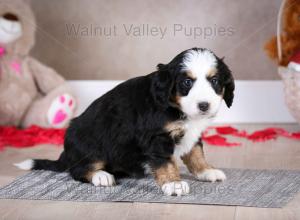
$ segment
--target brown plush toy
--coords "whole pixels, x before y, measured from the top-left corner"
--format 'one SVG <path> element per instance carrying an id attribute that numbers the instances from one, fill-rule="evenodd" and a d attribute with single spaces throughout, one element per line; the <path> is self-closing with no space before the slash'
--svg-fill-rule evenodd
<path id="1" fill-rule="evenodd" d="M 36 24 L 32 11 L 26 2 L 22 0 L 1 0 L 0 3 L 0 125 L 12 125 L 25 127 L 31 125 L 38 125 L 44 127 L 51 127 L 58 128 L 65 127 L 73 116 L 76 103 L 74 97 L 67 86 L 65 80 L 52 69 L 44 65 L 29 55 L 29 51 L 33 47 L 35 40 L 34 36 Z"/>
<path id="2" fill-rule="evenodd" d="M 300 0 L 287 0 L 283 12 L 283 20 L 282 25 L 283 23 L 281 39 L 282 51 L 282 58 L 280 61 L 278 60 L 277 43 L 277 37 L 275 36 L 268 41 L 265 45 L 265 50 L 270 58 L 278 62 L 279 65 L 286 66 L 288 65 L 290 61 L 292 56 L 300 50 Z"/>

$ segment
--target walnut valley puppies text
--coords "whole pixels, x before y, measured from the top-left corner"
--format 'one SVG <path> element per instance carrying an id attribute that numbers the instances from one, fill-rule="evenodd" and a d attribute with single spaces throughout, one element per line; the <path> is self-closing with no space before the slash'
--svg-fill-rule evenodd
<path id="1" fill-rule="evenodd" d="M 127 24 L 109 25 L 85 24 L 73 23 L 69 23 L 65 25 L 65 34 L 69 37 L 102 37 L 106 38 L 122 36 L 122 37 L 143 38 L 149 37 L 161 39 L 164 39 L 168 37 L 187 37 L 197 39 L 206 39 L 218 37 L 229 37 L 235 34 L 235 28 L 231 26 L 221 26 L 216 24 L 209 26 L 193 26 L 173 23 L 175 24 L 168 26 L 164 26 L 149 24 Z"/>

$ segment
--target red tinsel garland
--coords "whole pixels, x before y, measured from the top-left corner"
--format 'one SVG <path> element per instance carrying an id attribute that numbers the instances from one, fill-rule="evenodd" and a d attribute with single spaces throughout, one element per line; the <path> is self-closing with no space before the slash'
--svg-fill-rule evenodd
<path id="1" fill-rule="evenodd" d="M 15 127 L 0 127 L 0 150 L 7 146 L 12 147 L 18 148 L 22 148 L 31 147 L 40 144 L 49 144 L 62 145 L 64 140 L 65 129 L 55 129 L 43 128 L 36 126 L 32 126 L 25 129 L 19 129 Z M 300 140 L 300 132 L 291 133 L 281 128 L 274 128 L 272 127 L 261 130 L 259 130 L 249 134 L 245 131 L 241 131 L 237 129 L 230 126 L 222 126 L 220 127 L 210 127 L 203 133 L 202 138 L 203 141 L 211 145 L 226 147 L 241 146 L 241 143 L 235 142 L 229 142 L 225 136 L 229 135 L 233 136 L 247 139 L 254 142 L 260 142 L 275 139 L 280 136 L 297 140 Z M 214 134 L 208 134 L 214 132 Z"/>
<path id="2" fill-rule="evenodd" d="M 300 140 L 300 132 L 297 132 L 291 133 L 281 128 L 276 128 L 272 127 L 261 130 L 256 131 L 250 134 L 249 134 L 245 131 L 240 131 L 237 129 L 230 126 L 224 126 L 220 127 L 211 127 L 209 128 L 203 133 L 202 140 L 211 145 L 228 147 L 237 146 L 241 146 L 241 143 L 236 143 L 228 142 L 226 137 L 220 136 L 223 135 L 229 135 L 242 138 L 245 138 L 251 141 L 256 142 L 262 142 L 270 140 L 275 139 L 280 136 L 297 140 Z M 208 133 L 213 130 L 217 133 L 209 136 Z"/>
<path id="3" fill-rule="evenodd" d="M 52 144 L 59 145 L 63 144 L 65 132 L 65 129 L 59 129 L 43 128 L 36 126 L 32 126 L 25 129 L 19 129 L 15 127 L 0 127 L 0 150 L 1 150 L 6 146 L 8 146 L 18 148 L 22 148 L 31 147 L 40 144 Z"/>

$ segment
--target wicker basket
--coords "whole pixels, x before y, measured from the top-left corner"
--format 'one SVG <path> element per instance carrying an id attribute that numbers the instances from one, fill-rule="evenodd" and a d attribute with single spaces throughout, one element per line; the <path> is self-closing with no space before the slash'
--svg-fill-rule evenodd
<path id="1" fill-rule="evenodd" d="M 282 66 L 281 65 L 278 69 L 279 74 L 282 79 L 284 85 L 285 101 L 293 117 L 300 123 L 300 72 L 295 71 Z M 283 0 L 278 14 L 277 27 L 277 41 L 278 55 L 279 61 L 281 60 L 282 56 L 282 50 L 280 37 L 281 31 L 281 27 L 282 17 L 286 1 L 287 0 Z"/>

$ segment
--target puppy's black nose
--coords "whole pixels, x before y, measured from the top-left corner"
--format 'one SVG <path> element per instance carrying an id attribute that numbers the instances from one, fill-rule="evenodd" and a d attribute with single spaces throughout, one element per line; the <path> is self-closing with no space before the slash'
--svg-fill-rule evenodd
<path id="1" fill-rule="evenodd" d="M 202 112 L 206 112 L 209 108 L 209 103 L 207 102 L 202 102 L 198 104 L 198 107 Z"/>

